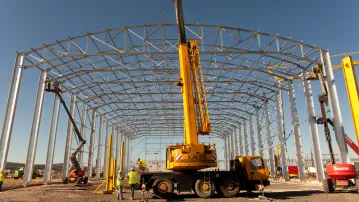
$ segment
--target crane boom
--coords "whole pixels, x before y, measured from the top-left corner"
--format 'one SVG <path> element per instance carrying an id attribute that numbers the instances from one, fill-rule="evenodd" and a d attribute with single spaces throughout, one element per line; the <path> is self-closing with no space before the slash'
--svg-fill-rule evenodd
<path id="1" fill-rule="evenodd" d="M 176 17 L 178 28 L 178 33 L 179 47 L 178 47 L 180 67 L 180 77 L 175 85 L 181 87 L 181 91 L 183 103 L 184 117 L 184 144 L 169 145 L 167 148 L 167 169 L 174 170 L 196 170 L 211 167 L 216 167 L 217 163 L 215 145 L 213 144 L 204 145 L 199 143 L 198 139 L 198 135 L 208 135 L 211 131 L 204 85 L 204 81 L 200 62 L 199 52 L 196 40 L 187 40 L 186 38 L 185 27 L 183 17 L 182 0 L 176 0 Z"/>

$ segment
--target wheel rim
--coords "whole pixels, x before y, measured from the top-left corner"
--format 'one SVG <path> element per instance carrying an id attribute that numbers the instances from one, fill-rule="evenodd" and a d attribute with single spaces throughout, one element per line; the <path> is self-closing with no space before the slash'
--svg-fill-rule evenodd
<path id="1" fill-rule="evenodd" d="M 207 182 L 203 182 L 200 187 L 201 191 L 204 193 L 208 193 L 210 190 L 210 184 Z"/>
<path id="2" fill-rule="evenodd" d="M 160 192 L 163 193 L 167 192 L 168 191 L 168 187 L 167 183 L 163 182 L 161 183 L 160 183 L 158 187 Z"/>
<path id="3" fill-rule="evenodd" d="M 235 186 L 233 182 L 228 182 L 226 186 L 227 190 L 232 191 L 235 189 Z"/>

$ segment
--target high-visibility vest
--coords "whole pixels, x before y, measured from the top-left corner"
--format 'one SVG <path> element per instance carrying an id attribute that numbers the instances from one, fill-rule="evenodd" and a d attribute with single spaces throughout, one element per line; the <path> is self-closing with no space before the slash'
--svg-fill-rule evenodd
<path id="1" fill-rule="evenodd" d="M 137 182 L 137 176 L 136 172 L 131 171 L 128 175 L 129 175 L 129 184 L 136 184 Z"/>
<path id="2" fill-rule="evenodd" d="M 5 177 L 4 174 L 0 173 L 0 182 L 3 182 Z"/>
<path id="3" fill-rule="evenodd" d="M 140 166 L 145 167 L 143 168 L 148 168 L 148 166 L 146 162 L 144 160 L 140 160 Z"/>
<path id="4" fill-rule="evenodd" d="M 117 176 L 117 183 L 116 181 L 117 186 L 122 186 L 124 183 L 123 177 L 119 174 Z"/>

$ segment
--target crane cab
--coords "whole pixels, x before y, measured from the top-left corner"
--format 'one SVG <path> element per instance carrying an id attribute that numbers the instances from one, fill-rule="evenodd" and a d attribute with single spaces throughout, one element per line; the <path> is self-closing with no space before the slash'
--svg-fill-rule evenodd
<path id="1" fill-rule="evenodd" d="M 269 179 L 269 171 L 267 166 L 265 162 L 262 157 L 263 156 L 236 156 L 235 159 L 230 161 L 230 169 L 231 171 L 236 170 L 244 170 L 248 180 L 253 181 L 260 181 L 260 180 L 264 181 L 268 181 Z"/>

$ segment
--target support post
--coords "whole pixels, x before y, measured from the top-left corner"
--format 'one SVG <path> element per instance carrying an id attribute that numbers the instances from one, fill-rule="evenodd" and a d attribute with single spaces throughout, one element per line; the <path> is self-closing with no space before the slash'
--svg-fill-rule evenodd
<path id="1" fill-rule="evenodd" d="M 294 88 L 293 81 L 288 81 L 287 85 L 289 90 L 288 93 L 290 108 L 291 116 L 292 120 L 292 124 L 294 135 L 294 143 L 296 147 L 296 151 L 298 166 L 299 173 L 299 177 L 302 181 L 306 179 L 305 172 L 303 155 L 302 146 L 302 139 L 300 133 L 300 129 L 299 125 L 298 114 L 296 105 Z"/>
<path id="2" fill-rule="evenodd" d="M 96 109 L 93 109 L 92 113 L 91 128 L 90 140 L 89 147 L 88 165 L 88 175 L 90 179 L 92 177 L 93 159 L 94 148 L 94 144 L 96 129 Z"/>
<path id="3" fill-rule="evenodd" d="M 96 179 L 99 179 L 100 177 L 101 160 L 102 154 L 102 138 L 103 134 L 104 120 L 104 115 L 100 115 L 100 122 L 99 131 L 98 144 L 97 153 L 96 170 Z M 104 170 L 103 173 L 105 172 Z"/>
<path id="4" fill-rule="evenodd" d="M 313 150 L 314 152 L 314 161 L 317 175 L 316 176 L 318 181 L 322 181 L 325 177 L 324 176 L 324 170 L 322 160 L 322 155 L 321 151 L 319 135 L 318 134 L 318 130 L 316 122 L 313 118 L 315 115 L 314 103 L 313 100 L 311 87 L 311 83 L 307 78 L 307 71 L 303 69 L 302 74 L 304 90 L 304 95 L 306 99 L 307 110 L 311 137 Z"/>
<path id="5" fill-rule="evenodd" d="M 268 101 L 265 101 L 264 106 L 265 115 L 266 123 L 266 133 L 268 149 L 269 157 L 270 168 L 271 176 L 275 176 L 276 174 L 276 169 L 274 163 L 274 159 L 273 144 L 271 134 L 271 127 L 270 116 L 269 105 Z"/>
<path id="6" fill-rule="evenodd" d="M 329 105 L 331 109 L 331 113 L 334 125 L 335 135 L 336 139 L 339 149 L 341 160 L 342 163 L 350 163 L 350 160 L 348 152 L 348 148 L 345 139 L 345 134 L 343 124 L 340 107 L 338 97 L 333 71 L 330 58 L 329 52 L 321 52 L 321 59 L 323 64 L 324 74 L 326 78 L 326 81 L 328 89 Z"/>
<path id="7" fill-rule="evenodd" d="M 106 120 L 106 128 L 105 141 L 104 154 L 105 152 L 104 161 L 104 169 L 103 169 L 104 171 L 103 172 L 105 173 L 108 167 L 107 168 L 108 161 L 107 163 L 108 159 L 108 152 L 106 152 L 108 149 L 108 140 L 110 133 L 109 135 L 110 128 L 110 124 L 109 120 Z"/>
<path id="8" fill-rule="evenodd" d="M 239 155 L 242 156 L 243 156 L 243 143 L 242 138 L 243 140 L 242 135 L 242 123 L 239 123 L 238 130 L 239 145 L 239 153 L 240 151 Z"/>
<path id="9" fill-rule="evenodd" d="M 279 94 L 277 91 L 275 94 L 275 99 L 277 118 L 277 125 L 278 137 L 280 142 L 281 152 L 280 151 L 281 157 L 281 161 L 283 172 L 283 176 L 286 181 L 290 180 L 289 179 L 288 169 L 287 165 L 287 161 L 286 146 L 284 137 L 283 124 L 281 114 L 281 108 L 282 104 L 279 100 Z"/>
<path id="10" fill-rule="evenodd" d="M 49 184 L 51 181 L 51 176 L 55 147 L 57 133 L 58 123 L 59 112 L 60 106 L 60 102 L 56 95 L 55 97 L 54 95 L 54 101 L 52 115 L 50 130 L 50 132 L 48 144 L 47 156 L 46 160 L 44 176 L 44 181 L 42 181 L 46 184 Z"/>
<path id="11" fill-rule="evenodd" d="M 261 126 L 262 126 L 260 118 L 259 108 L 256 108 L 256 117 L 257 131 L 258 147 L 259 151 L 259 155 L 261 156 L 265 155 L 263 153 L 263 148 L 262 131 Z"/>
<path id="12" fill-rule="evenodd" d="M 31 130 L 26 161 L 24 173 L 23 178 L 23 186 L 27 186 L 31 184 L 32 178 L 33 169 L 36 155 L 37 143 L 38 138 L 41 119 L 43 104 L 45 89 L 45 81 L 47 77 L 47 72 L 45 71 L 41 71 L 38 86 L 35 104 Z"/>
<path id="13" fill-rule="evenodd" d="M 117 127 L 117 124 L 113 123 L 112 124 L 112 133 L 114 142 L 113 140 L 112 145 L 111 156 L 115 156 L 116 154 L 115 152 L 115 155 L 113 155 L 114 151 L 113 153 L 114 149 L 116 151 L 117 148 L 115 147 L 116 145 L 117 135 L 116 131 Z"/>
<path id="14" fill-rule="evenodd" d="M 87 115 L 87 109 L 88 107 L 84 102 L 82 108 L 81 123 L 81 127 L 80 129 L 82 137 L 86 140 L 86 131 Z M 82 169 L 83 168 L 84 168 L 83 160 L 84 150 L 84 146 L 79 153 L 78 157 L 78 161 Z"/>
<path id="15" fill-rule="evenodd" d="M 251 148 L 252 154 L 254 157 L 255 153 L 256 155 L 255 146 L 254 131 L 253 118 L 251 114 L 249 114 L 250 131 L 250 136 Z"/>
<path id="16" fill-rule="evenodd" d="M 121 154 L 121 147 L 120 149 L 121 145 L 121 141 L 122 139 L 121 134 L 120 127 L 117 127 L 117 135 L 116 150 L 116 156 L 117 164 L 116 166 L 117 170 L 119 169 L 121 161 L 120 162 Z"/>
<path id="17" fill-rule="evenodd" d="M 127 160 L 126 158 L 127 162 L 128 168 L 129 169 L 131 165 L 130 166 L 131 162 L 130 160 L 131 158 L 131 152 L 130 154 L 131 150 L 130 148 L 132 148 L 131 141 L 129 136 L 126 136 L 128 142 L 127 145 L 128 143 L 127 150 Z"/>
<path id="18" fill-rule="evenodd" d="M 234 149 L 235 145 L 234 147 L 235 144 L 234 139 L 235 134 L 234 131 L 235 133 L 234 129 L 232 129 L 230 135 L 230 137 L 231 141 L 230 139 L 231 145 L 231 159 L 229 160 L 233 160 L 235 155 L 235 150 Z"/>
<path id="19" fill-rule="evenodd" d="M 63 167 L 62 172 L 62 180 L 64 183 L 69 176 L 70 160 L 71 150 L 72 140 L 73 130 L 73 126 L 69 118 L 68 123 L 67 130 L 67 134 L 65 146 L 65 150 Z M 76 95 L 74 94 L 71 95 L 70 110 L 71 116 L 74 117 L 75 113 Z"/>
<path id="20" fill-rule="evenodd" d="M 228 170 L 228 163 L 227 165 L 228 159 L 228 152 L 229 154 L 228 149 L 228 142 L 227 137 L 229 136 L 224 136 L 223 140 L 224 138 L 224 151 L 225 165 L 225 170 Z"/>
<path id="21" fill-rule="evenodd" d="M 233 132 L 234 140 L 234 156 L 238 156 L 239 155 L 238 148 L 238 128 L 235 128 Z"/>
<path id="22" fill-rule="evenodd" d="M 248 133 L 247 128 L 247 120 L 244 120 L 243 124 L 244 128 L 243 127 L 244 133 L 244 141 L 245 155 L 248 156 L 249 154 L 249 149 L 248 138 L 247 131 Z"/>
<path id="23" fill-rule="evenodd" d="M 9 90 L 8 97 L 5 114 L 2 127 L 2 131 L 0 139 L 0 170 L 5 170 L 8 154 L 9 146 L 11 139 L 12 132 L 15 115 L 20 87 L 21 82 L 25 55 L 23 54 L 17 54 L 16 57 L 11 81 Z"/>

